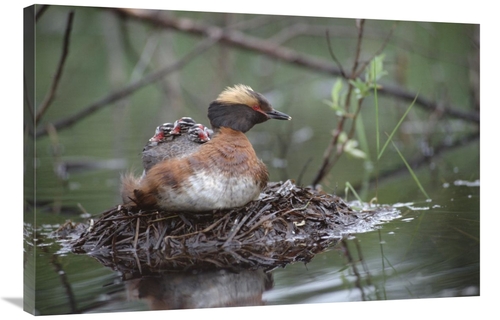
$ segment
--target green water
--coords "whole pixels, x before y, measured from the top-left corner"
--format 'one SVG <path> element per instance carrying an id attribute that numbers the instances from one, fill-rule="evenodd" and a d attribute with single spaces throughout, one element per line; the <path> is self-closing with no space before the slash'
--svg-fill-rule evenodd
<path id="1" fill-rule="evenodd" d="M 472 296 L 479 295 L 479 186 L 477 181 L 469 181 L 467 186 L 463 180 L 456 180 L 432 191 L 435 196 L 431 201 L 424 200 L 397 202 L 392 203 L 400 213 L 400 217 L 381 224 L 374 230 L 353 234 L 344 241 L 316 256 L 309 264 L 297 263 L 275 270 L 266 275 L 272 277 L 272 285 L 260 288 L 257 293 L 248 288 L 248 284 L 260 283 L 264 277 L 260 274 L 229 280 L 217 273 L 209 272 L 196 281 L 201 287 L 193 286 L 192 271 L 185 274 L 164 274 L 160 280 L 154 278 L 153 283 L 160 281 L 166 283 L 153 291 L 149 279 L 122 281 L 120 274 L 103 266 L 91 257 L 73 254 L 61 249 L 61 245 L 54 239 L 45 237 L 59 225 L 50 221 L 59 220 L 50 214 L 38 214 L 37 246 L 25 243 L 26 252 L 33 255 L 24 263 L 31 264 L 36 256 L 36 310 L 41 314 L 48 314 L 134 310 L 148 310 L 152 308 L 189 307 L 198 305 L 192 304 L 191 297 L 197 297 L 197 303 L 202 306 L 219 306 L 224 303 L 218 295 L 198 297 L 207 288 L 198 283 L 216 284 L 216 288 L 232 299 L 236 299 L 231 290 L 258 296 L 249 305 L 260 305 L 381 300 Z M 390 183 L 416 191 L 409 176 Z M 184 303 L 158 303 L 153 301 L 170 298 Z M 67 216 L 77 221 L 86 221 L 81 218 Z M 182 295 L 185 289 L 190 295 Z"/>

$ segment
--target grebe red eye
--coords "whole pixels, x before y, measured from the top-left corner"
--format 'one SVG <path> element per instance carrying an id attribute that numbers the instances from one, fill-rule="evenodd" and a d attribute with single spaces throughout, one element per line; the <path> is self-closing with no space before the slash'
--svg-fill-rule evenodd
<path id="1" fill-rule="evenodd" d="M 257 111 L 260 110 L 260 106 L 258 105 L 254 105 L 253 104 L 252 109 Z"/>

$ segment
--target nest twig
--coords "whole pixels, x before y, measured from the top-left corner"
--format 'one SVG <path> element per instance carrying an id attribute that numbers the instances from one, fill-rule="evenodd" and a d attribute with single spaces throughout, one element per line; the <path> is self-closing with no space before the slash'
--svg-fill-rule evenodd
<path id="1" fill-rule="evenodd" d="M 200 213 L 178 212 L 167 212 L 159 210 L 153 210 L 134 212 L 119 205 L 107 211 L 72 243 L 73 252 L 86 253 L 94 257 L 107 266 L 123 271 L 142 274 L 160 271 L 187 270 L 193 268 L 263 268 L 271 269 L 298 261 L 309 262 L 316 253 L 322 251 L 340 239 L 349 226 L 367 214 L 352 210 L 341 198 L 307 188 L 298 187 L 289 180 L 283 183 L 269 183 L 259 199 L 239 208 Z"/>

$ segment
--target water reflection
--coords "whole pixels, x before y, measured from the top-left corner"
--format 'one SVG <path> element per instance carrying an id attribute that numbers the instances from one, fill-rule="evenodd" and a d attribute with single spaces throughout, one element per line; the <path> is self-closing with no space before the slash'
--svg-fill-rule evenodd
<path id="1" fill-rule="evenodd" d="M 133 300 L 137 299 L 145 301 L 151 310 L 172 309 L 185 309 L 215 307 L 256 306 L 264 304 L 262 297 L 263 292 L 272 288 L 272 274 L 260 270 L 240 270 L 236 271 L 224 270 L 213 270 L 182 273 L 161 273 L 155 276 L 150 276 L 128 281 L 125 284 L 127 295 Z"/>
<path id="2" fill-rule="evenodd" d="M 396 205 L 399 218 L 391 219 L 385 213 L 380 215 L 378 223 L 363 231 L 364 223 L 350 224 L 351 231 L 341 237 L 331 236 L 340 242 L 332 241 L 325 250 L 316 252 L 313 258 L 307 262 L 289 262 L 285 267 L 269 271 L 262 268 L 194 268 L 165 271 L 160 268 L 148 269 L 148 263 L 140 262 L 141 270 L 137 268 L 137 261 L 132 251 L 121 256 L 90 254 L 73 254 L 67 244 L 75 239 L 69 237 L 65 240 L 53 236 L 56 229 L 62 230 L 60 225 L 47 223 L 36 227 L 25 223 L 25 266 L 35 265 L 32 256 L 36 256 L 36 309 L 38 314 L 50 314 L 215 307 L 244 305 L 281 304 L 453 297 L 479 295 L 479 188 L 465 183 L 451 183 L 436 192 L 433 201 L 400 202 Z M 88 223 L 77 224 L 77 234 L 88 230 Z M 223 256 L 220 250 L 215 256 Z M 361 204 L 351 201 L 352 206 Z"/>
<path id="3" fill-rule="evenodd" d="M 279 269 L 274 272 L 275 287 L 264 295 L 264 299 L 272 304 L 379 300 L 454 297 L 479 295 L 479 189 L 462 185 L 437 191 L 432 201 L 402 203 L 398 205 L 401 211 L 402 218 L 393 220 L 374 231 L 360 234 L 354 234 L 332 250 L 318 256 L 305 267 L 301 265 L 288 266 L 286 271 Z"/>

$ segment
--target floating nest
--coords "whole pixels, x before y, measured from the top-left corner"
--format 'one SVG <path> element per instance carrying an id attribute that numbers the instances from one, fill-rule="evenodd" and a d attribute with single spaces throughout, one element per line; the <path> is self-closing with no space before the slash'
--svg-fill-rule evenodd
<path id="1" fill-rule="evenodd" d="M 166 212 L 158 210 L 132 211 L 122 206 L 115 207 L 103 213 L 99 219 L 92 221 L 80 235 L 70 243 L 73 252 L 89 254 L 106 266 L 123 273 L 141 275 L 164 271 L 184 271 L 192 269 L 203 269 L 218 268 L 273 269 L 294 262 L 308 262 L 318 253 L 333 245 L 355 225 L 371 220 L 372 213 L 354 211 L 340 197 L 311 189 L 296 186 L 290 179 L 283 183 L 271 182 L 263 191 L 259 199 L 239 208 L 200 213 L 178 212 Z"/>

